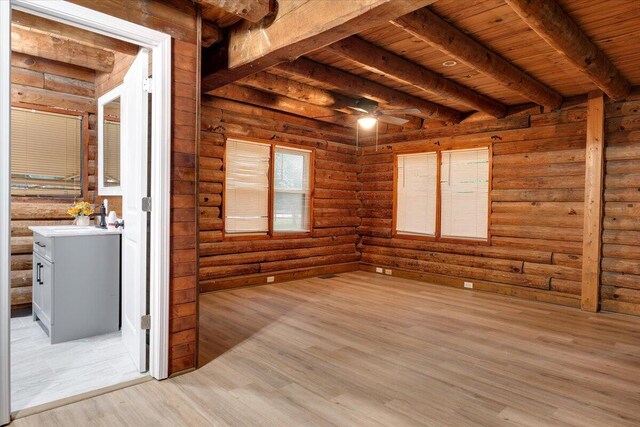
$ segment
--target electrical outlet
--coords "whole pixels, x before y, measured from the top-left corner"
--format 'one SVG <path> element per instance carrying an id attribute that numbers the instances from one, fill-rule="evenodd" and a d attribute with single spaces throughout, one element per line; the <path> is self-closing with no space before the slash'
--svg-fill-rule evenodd
<path id="1" fill-rule="evenodd" d="M 268 276 L 267 279 L 267 283 L 273 283 L 275 281 L 275 277 L 273 276 Z"/>
<path id="2" fill-rule="evenodd" d="M 384 272 L 385 275 L 392 275 L 392 270 L 390 269 L 385 269 Z"/>
<path id="3" fill-rule="evenodd" d="M 472 289 L 473 287 L 473 283 L 471 282 L 464 282 L 464 287 L 467 288 Z"/>
<path id="4" fill-rule="evenodd" d="M 383 272 L 383 268 L 379 267 L 376 267 L 376 273 L 378 273 L 382 274 Z"/>

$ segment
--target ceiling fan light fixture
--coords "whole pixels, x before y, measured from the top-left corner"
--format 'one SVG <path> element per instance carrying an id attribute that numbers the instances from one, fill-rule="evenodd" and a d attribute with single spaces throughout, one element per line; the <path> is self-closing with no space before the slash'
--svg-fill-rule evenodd
<path id="1" fill-rule="evenodd" d="M 357 122 L 360 127 L 361 128 L 367 130 L 371 129 L 376 125 L 377 121 L 376 117 L 370 116 L 365 116 L 358 118 Z"/>

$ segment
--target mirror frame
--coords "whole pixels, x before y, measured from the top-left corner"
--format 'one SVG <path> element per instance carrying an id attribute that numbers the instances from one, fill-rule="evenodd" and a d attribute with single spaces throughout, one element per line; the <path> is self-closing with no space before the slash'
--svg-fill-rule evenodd
<path id="1" fill-rule="evenodd" d="M 97 162 L 98 196 L 122 196 L 122 189 L 121 185 L 117 186 L 104 186 L 104 162 L 105 158 L 104 153 L 104 134 L 103 130 L 104 114 L 104 106 L 119 97 L 120 97 L 122 103 L 122 85 L 119 85 L 98 98 L 97 128 L 98 144 Z"/>

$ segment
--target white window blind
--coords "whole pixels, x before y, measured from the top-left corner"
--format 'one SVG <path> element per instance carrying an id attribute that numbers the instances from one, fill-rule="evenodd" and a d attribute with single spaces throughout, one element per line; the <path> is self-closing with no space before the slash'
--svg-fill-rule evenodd
<path id="1" fill-rule="evenodd" d="M 107 187 L 120 186 L 120 123 L 115 121 L 104 120 L 104 133 L 103 137 L 104 151 L 104 186 Z"/>
<path id="2" fill-rule="evenodd" d="M 436 231 L 436 221 L 437 157 L 436 153 L 420 153 L 422 154 L 399 155 L 397 159 L 397 187 L 396 232 L 434 236 Z"/>
<path id="3" fill-rule="evenodd" d="M 275 151 L 274 176 L 274 211 L 273 226 L 274 232 L 305 232 L 310 230 L 310 166 L 311 152 L 307 150 L 294 149 L 276 146 Z"/>
<path id="4" fill-rule="evenodd" d="M 487 147 L 478 149 L 443 151 L 441 169 L 441 236 L 483 240 L 487 239 L 488 217 L 489 161 L 489 151 Z"/>
<path id="5" fill-rule="evenodd" d="M 228 139 L 226 145 L 225 166 L 226 170 L 225 187 L 225 232 L 232 234 L 264 234 L 268 233 L 269 209 L 269 185 L 270 145 Z"/>
<path id="6" fill-rule="evenodd" d="M 13 108 L 11 118 L 12 122 L 11 151 L 12 194 L 27 196 L 61 196 L 76 197 L 81 195 L 82 157 L 82 117 Z"/>

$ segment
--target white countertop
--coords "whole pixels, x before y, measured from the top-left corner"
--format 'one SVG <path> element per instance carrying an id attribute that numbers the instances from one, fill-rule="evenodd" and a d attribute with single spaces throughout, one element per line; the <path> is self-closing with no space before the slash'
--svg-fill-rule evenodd
<path id="1" fill-rule="evenodd" d="M 94 226 L 84 226 L 69 225 L 65 226 L 30 226 L 29 229 L 45 237 L 68 237 L 81 236 L 104 235 L 118 235 L 122 234 L 122 229 L 111 230 L 98 228 Z"/>

